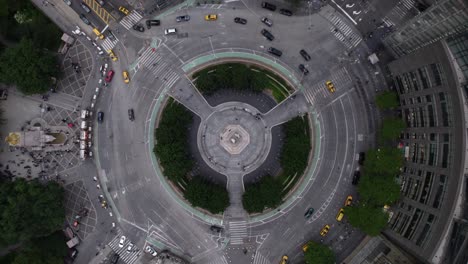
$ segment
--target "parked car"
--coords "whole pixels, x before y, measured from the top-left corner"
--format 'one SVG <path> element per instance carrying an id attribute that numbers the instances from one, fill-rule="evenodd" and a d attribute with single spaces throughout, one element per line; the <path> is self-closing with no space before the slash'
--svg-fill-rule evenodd
<path id="1" fill-rule="evenodd" d="M 352 202 L 352 198 L 353 199 L 351 195 L 347 196 L 347 197 L 345 201 L 345 206 L 351 206 Z"/>
<path id="2" fill-rule="evenodd" d="M 360 171 L 357 171 L 357 169 L 354 173 L 353 177 L 352 182 L 353 185 L 357 185 L 359 183 L 360 177 L 361 176 Z"/>
<path id="3" fill-rule="evenodd" d="M 303 49 L 300 50 L 300 55 L 307 61 L 309 61 L 311 58 L 309 54 Z"/>
<path id="4" fill-rule="evenodd" d="M 274 40 L 274 36 L 269 31 L 265 29 L 262 29 L 261 34 L 270 41 L 273 41 Z"/>
<path id="5" fill-rule="evenodd" d="M 306 65 L 300 64 L 299 67 L 300 71 L 305 75 L 309 74 L 309 70 L 304 66 Z"/>
<path id="6" fill-rule="evenodd" d="M 243 18 L 237 17 L 235 19 L 234 17 L 234 22 L 236 23 L 243 24 L 247 24 L 247 20 Z"/>
<path id="7" fill-rule="evenodd" d="M 285 9 L 281 9 L 279 10 L 280 14 L 282 14 L 288 16 L 292 16 L 292 11 Z"/>
<path id="8" fill-rule="evenodd" d="M 276 6 L 267 2 L 262 2 L 261 6 L 266 9 L 273 11 L 277 10 L 276 9 Z"/>
<path id="9" fill-rule="evenodd" d="M 89 7 L 84 3 L 82 1 L 81 6 L 86 13 L 90 13 L 91 11 Z"/>
<path id="10" fill-rule="evenodd" d="M 272 21 L 266 17 L 262 17 L 261 20 L 263 23 L 270 27 L 273 25 Z"/>
<path id="11" fill-rule="evenodd" d="M 142 32 L 146 31 L 145 30 L 144 27 L 140 24 L 134 24 L 132 28 L 137 31 Z"/>
<path id="12" fill-rule="evenodd" d="M 281 57 L 282 55 L 282 51 L 278 50 L 278 49 L 271 47 L 270 47 L 266 50 L 270 53 L 276 56 Z"/>
<path id="13" fill-rule="evenodd" d="M 362 166 L 363 164 L 364 166 L 365 156 L 365 152 L 361 152 L 359 153 L 358 164 Z"/>
<path id="14" fill-rule="evenodd" d="M 222 227 L 216 226 L 217 225 L 213 225 L 209 227 L 211 228 L 210 229 L 211 231 L 219 233 L 223 230 Z"/>
<path id="15" fill-rule="evenodd" d="M 91 25 L 90 21 L 88 20 L 84 14 L 80 14 L 79 18 L 80 16 L 80 18 L 85 24 L 90 25 Z"/>
<path id="16" fill-rule="evenodd" d="M 105 81 L 109 83 L 110 82 L 111 82 L 115 72 L 112 70 L 110 70 L 107 74 L 105 78 Z"/>
<path id="17" fill-rule="evenodd" d="M 176 22 L 186 22 L 190 20 L 190 16 L 188 15 L 184 15 L 180 16 L 177 16 L 176 18 Z"/>
<path id="18" fill-rule="evenodd" d="M 146 20 L 146 25 L 149 30 L 151 27 L 152 26 L 159 26 L 160 24 L 160 20 Z"/>

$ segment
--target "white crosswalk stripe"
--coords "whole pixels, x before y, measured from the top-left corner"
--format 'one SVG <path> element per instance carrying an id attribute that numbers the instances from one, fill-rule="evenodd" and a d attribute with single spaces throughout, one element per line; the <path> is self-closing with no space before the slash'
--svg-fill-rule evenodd
<path id="1" fill-rule="evenodd" d="M 118 40 L 113 41 L 108 38 L 106 38 L 101 44 L 102 48 L 106 51 L 113 49 L 118 42 Z"/>
<path id="2" fill-rule="evenodd" d="M 383 22 L 388 26 L 394 26 L 397 24 L 399 24 L 404 21 L 408 14 L 411 9 L 414 8 L 415 2 L 414 0 L 405 0 L 401 1 L 395 6 L 392 9 L 383 19 Z"/>
<path id="3" fill-rule="evenodd" d="M 339 17 L 333 14 L 326 13 L 325 17 L 331 22 L 332 25 L 330 29 L 330 32 L 332 32 L 336 38 L 342 42 L 348 49 L 352 49 L 358 45 L 362 40 L 362 39 L 358 33 L 353 31 L 354 30 Z"/>
<path id="4" fill-rule="evenodd" d="M 228 262 L 225 256 L 221 256 L 223 257 L 216 257 L 216 258 L 211 260 L 210 262 L 209 262 L 205 264 L 228 264 Z"/>
<path id="5" fill-rule="evenodd" d="M 270 261 L 269 263 L 268 259 L 258 252 L 256 252 L 253 262 L 253 264 L 270 264 Z"/>
<path id="6" fill-rule="evenodd" d="M 121 25 L 128 30 L 129 29 L 134 25 L 138 23 L 138 22 L 144 17 L 135 10 L 132 10 L 129 15 L 124 17 L 120 22 Z"/>
<path id="7" fill-rule="evenodd" d="M 335 93 L 339 92 L 340 87 L 351 87 L 353 83 L 352 77 L 351 76 L 346 68 L 340 68 L 332 73 L 330 78 L 322 81 L 311 86 L 303 90 L 303 94 L 308 102 L 313 105 L 322 105 L 326 103 L 323 99 L 333 96 L 333 94 L 329 92 L 325 84 L 327 80 L 331 80 L 335 87 L 336 91 Z"/>
<path id="8" fill-rule="evenodd" d="M 229 222 L 230 243 L 230 244 L 234 245 L 238 245 L 243 244 L 243 239 L 247 237 L 247 222 L 245 221 L 239 221 L 235 222 Z"/>
<path id="9" fill-rule="evenodd" d="M 228 8 L 224 5 L 226 4 L 202 4 L 198 6 L 196 6 L 196 8 L 209 9 L 213 9 Z"/>
<path id="10" fill-rule="evenodd" d="M 121 235 L 121 233 L 119 229 L 117 236 L 113 238 L 114 239 L 108 243 L 109 247 L 116 253 L 121 257 L 119 259 L 128 264 L 132 264 L 136 262 L 139 257 L 141 253 L 140 249 L 138 249 L 135 245 L 133 248 L 134 252 L 127 252 L 127 248 L 130 241 L 127 237 L 123 247 L 119 247 L 119 243 Z"/>

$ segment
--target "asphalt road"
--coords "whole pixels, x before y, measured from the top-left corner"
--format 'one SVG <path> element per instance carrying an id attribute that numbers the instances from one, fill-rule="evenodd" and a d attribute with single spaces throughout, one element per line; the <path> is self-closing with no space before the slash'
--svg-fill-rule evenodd
<path id="1" fill-rule="evenodd" d="M 225 4 L 183 8 L 161 18 L 162 25 L 140 33 L 117 24 L 111 27 L 118 40 L 113 49 L 120 60 L 116 62 L 107 61 L 116 73 L 109 86 L 102 89 L 96 105 L 96 111 L 103 111 L 105 115 L 103 124 L 96 124 L 95 137 L 97 174 L 114 213 L 112 218 L 106 211 L 98 213 L 98 222 L 107 227 L 117 219 L 118 229 L 110 235 L 102 236 L 109 230 L 99 229 L 94 234 L 97 246 L 107 243 L 112 246 L 120 234 L 124 234 L 141 249 L 147 244 L 159 249 L 168 249 L 196 263 L 278 263 L 283 254 L 289 255 L 293 264 L 302 260 L 301 245 L 311 239 L 331 245 L 340 261 L 349 254 L 363 237 L 344 222 L 339 224 L 335 218 L 347 195 L 357 196 L 355 187 L 351 185 L 351 176 L 357 165 L 356 154 L 373 145 L 377 118 L 372 102 L 375 91 L 384 87 L 381 71 L 367 62 L 366 57 L 371 52 L 350 20 L 330 6 L 309 10 L 300 16 L 287 17 L 261 8 L 260 1 L 236 1 Z M 269 60 L 276 71 L 280 65 L 290 81 L 295 79 L 300 83 L 295 103 L 286 101 L 277 109 L 286 109 L 273 117 L 270 124 L 278 124 L 306 111 L 311 115 L 314 128 L 312 167 L 298 190 L 277 210 L 269 212 L 268 216 L 234 220 L 228 217 L 217 219 L 201 214 L 196 214 L 167 191 L 167 185 L 156 175 L 151 158 L 153 148 L 148 138 L 153 132 L 151 117 L 154 107 L 159 105 L 171 90 L 187 88 L 190 84 L 183 67 L 200 55 L 216 55 L 224 52 L 243 53 Z M 62 27 L 69 33 L 77 24 L 83 27 L 76 14 L 58 14 L 54 8 L 44 8 L 46 13 L 62 23 Z M 89 81 L 83 107 L 89 102 L 100 76 L 96 74 Z M 220 234 L 215 234 L 208 230 L 212 222 L 222 225 L 226 230 Z M 279 59 L 267 53 L 268 47 L 275 47 L 284 53 Z M 276 38 L 269 42 L 259 33 L 266 27 Z M 320 238 L 319 231 L 326 223 L 332 227 L 326 238 Z M 127 69 L 131 75 L 131 84 L 124 84 L 120 73 Z M 177 23 L 174 16 L 186 14 L 192 16 L 189 22 Z M 325 80 L 332 80 L 337 91 L 331 94 L 325 87 Z M 307 62 L 298 54 L 300 49 L 306 49 L 312 59 Z M 203 16 L 209 13 L 218 14 L 218 21 L 205 21 Z M 175 27 L 179 35 L 165 36 L 162 30 Z M 305 76 L 297 69 L 300 63 L 305 64 L 311 73 Z M 247 25 L 234 24 L 233 19 L 238 16 L 248 19 Z M 270 29 L 259 20 L 264 15 L 274 22 Z M 308 220 L 303 217 L 309 207 L 315 208 L 315 214 Z M 127 110 L 134 109 L 136 121 L 129 121 Z M 105 61 L 96 55 L 94 71 Z M 123 257 L 126 263 L 133 263 L 137 258 Z M 78 258 L 78 263 L 89 263 L 89 258 Z M 94 164 L 85 170 L 96 174 Z M 88 48 L 97 53 L 90 40 Z M 87 180 L 90 188 L 96 183 Z M 368 19 L 364 14 L 359 18 Z"/>

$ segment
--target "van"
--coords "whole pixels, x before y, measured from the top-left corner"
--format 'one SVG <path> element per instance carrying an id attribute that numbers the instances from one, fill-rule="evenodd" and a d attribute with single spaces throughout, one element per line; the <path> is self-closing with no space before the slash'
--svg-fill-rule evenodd
<path id="1" fill-rule="evenodd" d="M 169 29 L 165 29 L 165 35 L 172 35 L 177 33 L 177 32 L 176 28 L 171 28 Z"/>
<path id="2" fill-rule="evenodd" d="M 105 38 L 104 36 L 97 28 L 93 28 L 93 32 L 100 38 L 98 39 L 102 39 L 101 40 Z"/>
<path id="3" fill-rule="evenodd" d="M 339 222 L 341 222 L 344 216 L 344 210 L 342 207 L 339 211 L 339 212 L 336 217 L 336 220 Z"/>

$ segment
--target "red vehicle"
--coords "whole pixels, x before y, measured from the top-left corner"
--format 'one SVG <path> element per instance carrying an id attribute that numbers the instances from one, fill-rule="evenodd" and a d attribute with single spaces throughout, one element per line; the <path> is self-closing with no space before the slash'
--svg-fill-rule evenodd
<path id="1" fill-rule="evenodd" d="M 112 70 L 110 70 L 107 74 L 105 78 L 105 81 L 109 83 L 110 82 L 112 81 L 113 76 L 115 72 Z"/>

